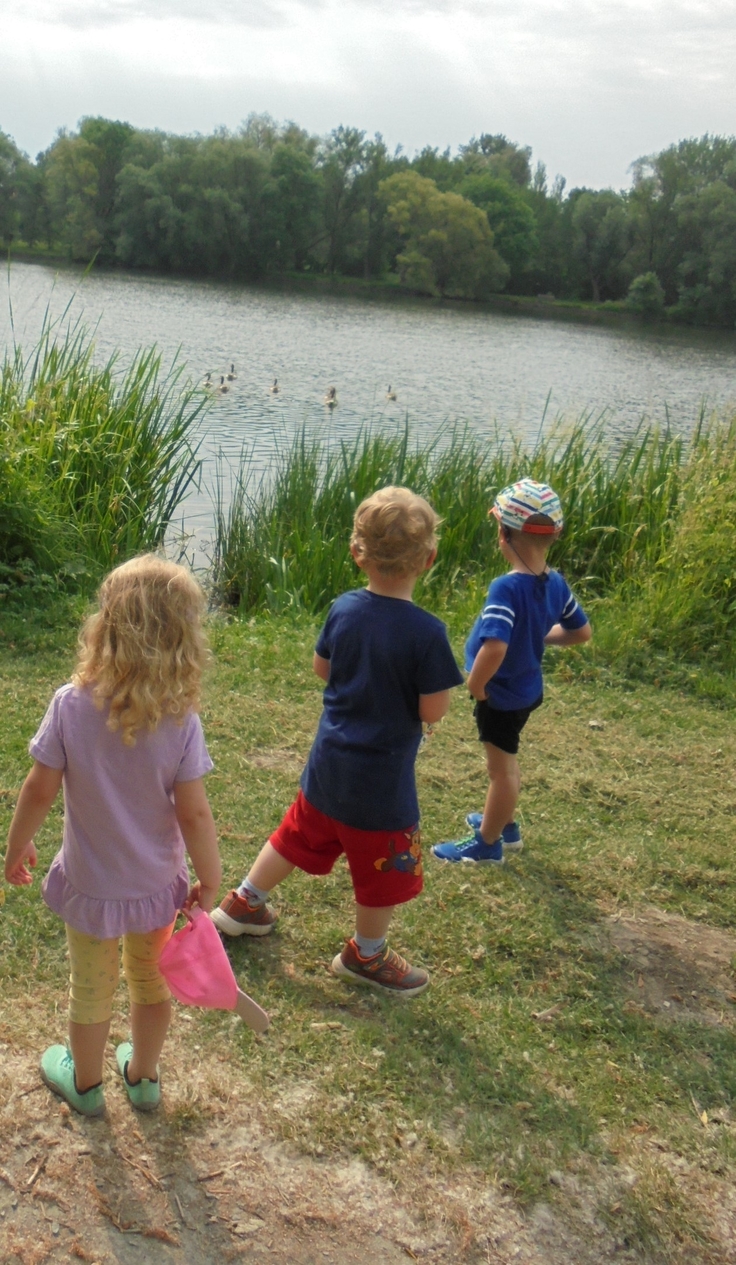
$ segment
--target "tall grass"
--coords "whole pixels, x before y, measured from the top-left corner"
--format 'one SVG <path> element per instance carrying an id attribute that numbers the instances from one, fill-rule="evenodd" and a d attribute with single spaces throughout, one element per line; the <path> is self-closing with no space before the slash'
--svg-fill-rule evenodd
<path id="1" fill-rule="evenodd" d="M 97 573 L 133 553 L 159 546 L 182 498 L 199 471 L 196 448 L 191 439 L 193 426 L 205 403 L 200 393 L 182 385 L 182 365 L 163 373 L 156 349 L 139 352 L 126 369 L 120 370 L 115 355 L 102 365 L 95 364 L 93 342 L 79 325 L 62 333 L 48 323 L 37 346 L 26 356 L 20 347 L 6 354 L 0 375 L 0 565 L 21 572 L 29 563 L 44 571 Z"/>
<path id="2" fill-rule="evenodd" d="M 353 514 L 359 501 L 386 483 L 406 484 L 427 498 L 444 519 L 438 561 L 423 586 L 444 602 L 469 582 L 503 567 L 495 545 L 496 527 L 487 513 L 499 488 L 526 474 L 553 484 L 565 504 L 566 529 L 554 552 L 554 563 L 593 594 L 607 592 L 648 559 L 651 563 L 661 556 L 671 533 L 673 515 L 679 499 L 686 447 L 683 440 L 655 427 L 642 426 L 612 454 L 605 432 L 605 418 L 583 419 L 570 426 L 557 423 L 530 448 L 517 439 L 485 441 L 463 428 L 448 429 L 428 445 L 412 440 L 408 427 L 393 437 L 365 430 L 355 438 L 328 448 L 301 432 L 291 447 L 279 450 L 269 475 L 257 479 L 247 456 L 237 474 L 229 501 L 221 480 L 216 505 L 215 583 L 224 599 L 246 611 L 299 607 L 316 614 L 356 578 L 347 543 Z"/>

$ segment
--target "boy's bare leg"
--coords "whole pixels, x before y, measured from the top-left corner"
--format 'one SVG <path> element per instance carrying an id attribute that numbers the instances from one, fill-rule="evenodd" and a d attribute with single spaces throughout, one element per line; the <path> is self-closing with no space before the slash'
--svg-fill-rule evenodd
<path id="1" fill-rule="evenodd" d="M 362 906 L 356 902 L 356 934 L 370 940 L 385 939 L 395 907 L 382 907 L 378 908 Z"/>
<path id="2" fill-rule="evenodd" d="M 247 876 L 247 880 L 256 888 L 268 893 L 292 872 L 295 866 L 280 855 L 268 841 L 263 847 Z"/>
<path id="3" fill-rule="evenodd" d="M 486 799 L 480 831 L 482 838 L 489 844 L 494 843 L 501 835 L 503 827 L 514 820 L 521 784 L 521 776 L 517 755 L 512 755 L 489 743 L 483 743 L 490 783 Z"/>

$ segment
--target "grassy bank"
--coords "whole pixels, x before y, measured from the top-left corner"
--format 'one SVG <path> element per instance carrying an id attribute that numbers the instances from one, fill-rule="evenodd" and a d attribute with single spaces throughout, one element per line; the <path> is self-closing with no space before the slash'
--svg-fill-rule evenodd
<path id="1" fill-rule="evenodd" d="M 689 440 L 645 424 L 613 450 L 604 418 L 546 427 L 533 447 L 500 435 L 488 443 L 466 430 L 448 430 L 428 446 L 413 441 L 408 430 L 395 435 L 366 433 L 328 449 L 301 433 L 291 447 L 277 452 L 268 480 L 254 478 L 246 461 L 236 477 L 219 488 L 213 576 L 216 594 L 243 617 L 259 611 L 322 613 L 335 595 L 356 582 L 347 542 L 355 505 L 378 486 L 403 482 L 428 498 L 444 519 L 438 563 L 417 588 L 418 600 L 440 610 L 459 627 L 466 623 L 490 577 L 503 568 L 488 510 L 498 489 L 527 473 L 554 485 L 565 506 L 566 529 L 549 558 L 574 584 L 602 630 L 595 656 L 631 677 L 697 684 L 713 695 L 730 691 L 722 676 L 733 672 L 736 601 L 731 572 L 735 508 L 729 490 L 736 475 L 736 423 L 733 418 L 702 418 Z"/>
<path id="2" fill-rule="evenodd" d="M 34 583 L 39 588 L 88 586 L 116 561 L 161 544 L 178 504 L 200 470 L 191 437 L 194 425 L 204 405 L 202 394 L 184 386 L 182 365 L 164 372 L 155 350 L 141 351 L 125 369 L 113 357 L 101 365 L 95 362 L 93 343 L 80 326 L 62 332 L 48 325 L 38 345 L 28 355 L 18 348 L 7 351 L 0 373 L 0 579 L 4 590 Z"/>
<path id="3" fill-rule="evenodd" d="M 325 969 L 350 925 L 350 885 L 343 865 L 325 881 L 294 874 L 276 898 L 281 921 L 273 937 L 230 947 L 237 976 L 271 1011 L 274 1027 L 258 1042 L 220 1013 L 178 1012 L 172 1039 L 178 1065 L 191 1069 L 186 1083 L 167 1080 L 167 1120 L 191 1145 L 212 1119 L 261 1112 L 272 1132 L 314 1155 L 363 1159 L 421 1202 L 424 1182 L 460 1176 L 501 1185 L 515 1200 L 552 1202 L 573 1224 L 587 1206 L 638 1262 L 727 1260 L 723 1220 L 735 1171 L 733 970 L 735 902 L 731 769 L 736 747 L 729 714 L 676 692 L 551 671 L 545 706 L 530 721 L 524 738 L 523 853 L 492 873 L 426 862 L 426 894 L 399 912 L 391 942 L 433 973 L 429 993 L 404 1006 L 349 990 Z M 320 708 L 319 684 L 309 670 L 316 623 L 304 615 L 212 623 L 214 667 L 203 719 L 217 771 L 208 779 L 229 884 L 239 877 L 292 798 Z M 0 917 L 0 1036 L 9 1049 L 28 1050 L 63 1036 L 66 971 L 61 927 L 40 902 L 38 876 L 31 891 L 9 890 Z M 68 676 L 73 638 L 73 619 L 42 642 L 3 623 L 0 656 L 6 703 L 0 722 L 0 797 L 5 826 L 27 762 L 26 745 L 54 688 Z M 418 772 L 425 844 L 458 834 L 466 811 L 481 804 L 485 779 L 463 691 L 458 690 L 449 716 L 419 756 Z M 58 808 L 39 837 L 41 871 L 59 844 Z M 35 1004 L 25 1007 L 31 962 Z M 555 662 L 583 663 L 584 651 Z M 122 1014 L 112 1035 L 125 1036 Z"/>

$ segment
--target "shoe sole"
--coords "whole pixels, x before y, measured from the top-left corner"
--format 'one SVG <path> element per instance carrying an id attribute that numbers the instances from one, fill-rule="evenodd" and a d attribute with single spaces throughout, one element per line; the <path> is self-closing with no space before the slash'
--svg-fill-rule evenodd
<path id="1" fill-rule="evenodd" d="M 370 987 L 380 992 L 401 998 L 409 999 L 420 994 L 428 987 L 430 982 L 429 978 L 422 984 L 411 989 L 393 988 L 352 971 L 344 965 L 340 953 L 332 960 L 331 969 L 334 974 L 341 978 L 346 979 L 358 984 Z"/>
<path id="2" fill-rule="evenodd" d="M 41 1078 L 47 1087 L 59 1098 L 80 1115 L 86 1118 L 102 1118 L 106 1113 L 106 1106 L 104 1102 L 100 1106 L 91 1111 L 83 1111 L 75 1104 L 69 1100 L 58 1085 L 57 1085 L 48 1078 L 43 1068 L 39 1068 L 40 1072 Z"/>
<path id="3" fill-rule="evenodd" d="M 504 864 L 504 857 L 496 859 L 492 858 L 478 859 L 467 857 L 461 857 L 456 860 L 438 855 L 432 847 L 431 853 L 436 859 L 447 864 L 455 864 L 460 863 L 478 865 L 494 865 L 498 866 Z"/>
<path id="4" fill-rule="evenodd" d="M 221 909 L 215 909 L 210 916 L 212 921 L 219 930 L 230 937 L 237 937 L 242 935 L 263 936 L 271 932 L 275 924 L 271 923 L 263 925 L 253 924 L 245 924 L 232 918 Z"/>

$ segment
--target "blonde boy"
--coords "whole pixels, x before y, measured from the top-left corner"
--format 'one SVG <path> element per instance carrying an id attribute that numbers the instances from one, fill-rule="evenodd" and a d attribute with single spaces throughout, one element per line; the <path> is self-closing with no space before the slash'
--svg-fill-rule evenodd
<path id="1" fill-rule="evenodd" d="M 466 820 L 472 831 L 466 838 L 433 846 L 432 853 L 442 861 L 500 864 L 504 859 L 504 849 L 520 851 L 523 843 L 515 816 L 521 781 L 517 756 L 520 734 L 529 716 L 543 701 L 542 657 L 546 645 L 566 646 L 587 642 L 591 636 L 590 624 L 563 577 L 547 565 L 546 554 L 563 529 L 563 516 L 559 498 L 549 485 L 525 478 L 499 492 L 491 511 L 498 523 L 498 547 L 511 570 L 492 581 L 485 605 L 466 642 L 467 685 L 476 702 L 474 711 L 479 739 L 483 742 L 490 784 L 483 813 L 469 813 Z"/>
<path id="2" fill-rule="evenodd" d="M 323 713 L 296 799 L 236 892 L 232 890 L 212 916 L 219 929 L 229 936 L 268 934 L 277 918 L 265 901 L 271 890 L 297 867 L 312 875 L 327 874 L 342 853 L 346 855 L 356 896 L 356 930 L 332 963 L 333 972 L 352 981 L 407 997 L 421 993 L 429 983 L 427 971 L 412 966 L 385 944 L 394 906 L 413 899 L 422 890 L 422 868 L 414 765 L 424 722 L 435 723 L 447 712 L 451 688 L 462 683 L 442 622 L 411 601 L 416 578 L 434 564 L 439 518 L 427 502 L 404 487 L 386 487 L 363 501 L 356 511 L 350 546 L 353 559 L 369 579 L 366 587 L 343 594 L 334 603 L 318 639 L 313 662 L 314 671 L 325 683 Z"/>

